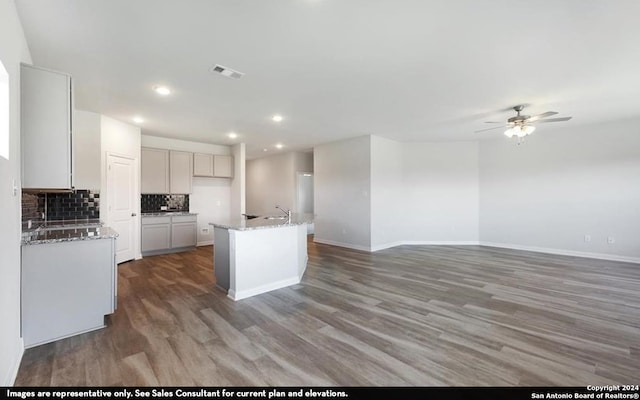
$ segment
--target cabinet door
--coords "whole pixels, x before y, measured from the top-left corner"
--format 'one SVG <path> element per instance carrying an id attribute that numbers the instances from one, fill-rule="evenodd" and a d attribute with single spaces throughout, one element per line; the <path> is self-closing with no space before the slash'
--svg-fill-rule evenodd
<path id="1" fill-rule="evenodd" d="M 214 177 L 225 177 L 229 178 L 233 177 L 233 156 L 218 155 L 214 155 Z"/>
<path id="2" fill-rule="evenodd" d="M 213 177 L 213 155 L 211 154 L 194 153 L 193 158 L 193 176 L 209 177 Z"/>
<path id="3" fill-rule="evenodd" d="M 141 194 L 165 194 L 169 193 L 169 150 L 147 148 L 141 148 Z"/>
<path id="4" fill-rule="evenodd" d="M 188 247 L 192 247 L 196 246 L 197 240 L 197 222 L 185 222 L 175 223 L 175 221 L 172 225 L 171 234 L 171 240 L 172 248 Z"/>
<path id="5" fill-rule="evenodd" d="M 192 192 L 193 160 L 193 153 L 178 151 L 170 151 L 170 193 L 175 194 L 188 194 Z"/>
<path id="6" fill-rule="evenodd" d="M 22 174 L 22 188 L 33 188 L 72 189 L 72 178 L 71 100 L 71 77 L 65 74 L 51 71 L 27 65 L 21 65 L 21 142 L 23 167 Z"/>
<path id="7" fill-rule="evenodd" d="M 171 225 L 167 220 L 167 224 L 147 225 L 142 224 L 141 231 L 141 248 L 142 252 L 170 249 L 171 245 Z"/>
<path id="8" fill-rule="evenodd" d="M 113 271 L 113 260 L 112 255 L 113 239 L 100 239 L 98 240 L 84 240 L 23 246 L 22 251 L 21 286 L 22 332 L 25 346 L 30 347 L 99 328 L 104 326 L 104 315 L 112 312 L 112 303 L 113 283 L 111 275 Z"/>
<path id="9" fill-rule="evenodd" d="M 74 185 L 77 189 L 100 190 L 101 186 L 101 118 L 100 114 L 78 110 L 74 110 L 73 115 L 73 136 L 74 148 L 79 150 L 74 153 L 75 164 L 73 180 Z"/>

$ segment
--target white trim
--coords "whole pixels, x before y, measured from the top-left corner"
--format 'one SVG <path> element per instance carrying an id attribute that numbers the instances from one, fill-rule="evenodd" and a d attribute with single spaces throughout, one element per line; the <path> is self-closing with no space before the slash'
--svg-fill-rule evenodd
<path id="1" fill-rule="evenodd" d="M 335 246 L 348 248 L 362 251 L 371 252 L 371 248 L 369 247 L 340 242 L 330 240 L 320 239 L 316 237 L 314 237 L 314 242 L 317 243 L 331 245 Z"/>
<path id="2" fill-rule="evenodd" d="M 14 362 L 12 367 L 7 371 L 7 374 L 0 383 L 0 386 L 13 386 L 17 377 L 24 352 L 24 342 L 22 338 L 18 338 L 17 344 L 18 352 L 17 357 Z"/>
<path id="3" fill-rule="evenodd" d="M 440 246 L 445 245 L 459 246 L 472 245 L 479 245 L 479 241 L 397 241 L 376 246 L 372 246 L 371 251 L 373 252 L 403 245 L 436 245 Z"/>
<path id="4" fill-rule="evenodd" d="M 619 256 L 611 254 L 595 253 L 549 248 L 500 243 L 486 242 L 482 241 L 478 244 L 482 246 L 493 247 L 536 252 L 552 254 L 596 259 L 612 261 L 628 262 L 633 263 L 640 264 L 640 257 Z"/>
<path id="5" fill-rule="evenodd" d="M 214 244 L 214 241 L 212 240 L 209 240 L 205 241 L 197 242 L 196 247 L 212 245 Z"/>
<path id="6" fill-rule="evenodd" d="M 374 252 L 403 245 L 418 245 L 461 246 L 472 245 L 502 248 L 551 254 L 588 258 L 612 261 L 625 262 L 640 264 L 640 257 L 636 257 L 622 256 L 610 254 L 583 252 L 550 248 L 509 244 L 478 241 L 400 241 L 388 243 L 368 248 L 361 246 L 321 239 L 314 238 L 314 242 L 365 251 Z"/>
<path id="7" fill-rule="evenodd" d="M 253 296 L 286 287 L 300 283 L 300 278 L 296 277 L 291 278 L 275 282 L 250 289 L 237 292 L 235 290 L 231 289 L 228 290 L 228 297 L 236 301 Z"/>

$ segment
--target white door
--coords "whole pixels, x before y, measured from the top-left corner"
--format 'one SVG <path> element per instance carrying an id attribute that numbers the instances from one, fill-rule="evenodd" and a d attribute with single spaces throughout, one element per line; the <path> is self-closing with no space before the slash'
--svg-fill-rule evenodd
<path id="1" fill-rule="evenodd" d="M 116 241 L 116 263 L 131 260 L 135 258 L 135 230 L 137 218 L 136 210 L 135 175 L 135 163 L 133 159 L 112 155 L 108 155 L 107 164 L 107 197 L 108 219 L 107 224 L 116 231 L 119 235 Z"/>

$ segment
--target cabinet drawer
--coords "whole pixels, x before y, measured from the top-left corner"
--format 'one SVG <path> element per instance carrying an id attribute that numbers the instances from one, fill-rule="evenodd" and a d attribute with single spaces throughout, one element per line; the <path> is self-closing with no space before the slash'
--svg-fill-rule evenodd
<path id="1" fill-rule="evenodd" d="M 167 224 L 171 223 L 171 217 L 169 216 L 146 217 L 145 217 L 143 216 L 141 220 L 142 220 L 141 224 L 144 225 Z"/>
<path id="2" fill-rule="evenodd" d="M 197 220 L 197 216 L 195 215 L 186 215 L 182 216 L 173 216 L 172 218 L 172 222 L 175 223 L 192 222 L 196 222 Z"/>

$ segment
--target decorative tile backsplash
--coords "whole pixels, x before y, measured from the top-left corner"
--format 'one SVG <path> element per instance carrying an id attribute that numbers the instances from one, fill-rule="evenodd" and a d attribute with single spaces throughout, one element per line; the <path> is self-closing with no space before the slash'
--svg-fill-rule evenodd
<path id="1" fill-rule="evenodd" d="M 34 193 L 22 192 L 22 218 L 23 226 L 26 226 L 29 220 L 34 224 L 47 221 L 79 221 L 98 220 L 100 217 L 100 195 L 98 191 L 82 190 L 78 190 L 68 193 Z"/>
<path id="2" fill-rule="evenodd" d="M 172 211 L 189 212 L 189 195 L 172 195 L 150 194 L 143 194 L 141 197 L 141 213 L 157 212 L 164 211 L 161 206 L 167 206 L 167 211 Z"/>

